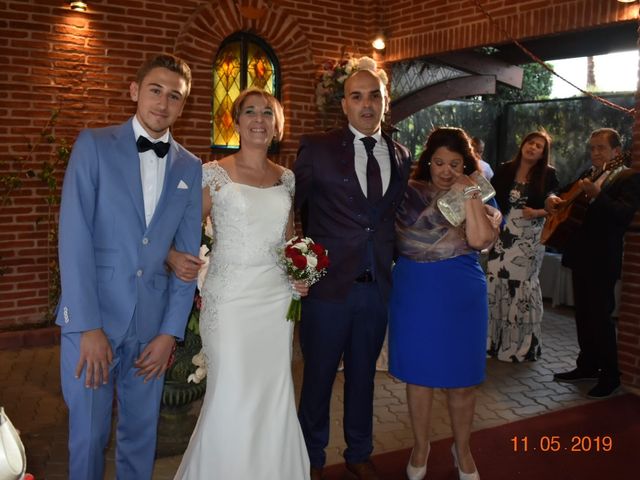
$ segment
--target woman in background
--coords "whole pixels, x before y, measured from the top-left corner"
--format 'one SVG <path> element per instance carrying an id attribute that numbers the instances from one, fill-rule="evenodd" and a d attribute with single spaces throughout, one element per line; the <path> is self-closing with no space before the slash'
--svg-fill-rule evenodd
<path id="1" fill-rule="evenodd" d="M 554 168 L 549 165 L 551 154 L 551 137 L 544 131 L 537 131 L 528 134 L 522 142 L 515 158 L 499 166 L 492 180 L 496 193 L 496 200 L 503 215 L 506 219 L 506 224 L 489 254 L 487 270 L 490 316 L 488 346 L 488 354 L 502 361 L 512 362 L 535 361 L 541 354 L 541 324 L 543 312 L 542 296 L 538 276 L 544 255 L 544 246 L 540 244 L 540 237 L 545 219 L 544 202 L 548 194 L 557 188 L 558 182 Z"/>
<path id="2" fill-rule="evenodd" d="M 475 386 L 484 381 L 486 360 L 487 294 L 485 275 L 478 262 L 478 252 L 492 244 L 496 239 L 501 217 L 497 209 L 483 205 L 479 188 L 468 175 L 478 170 L 478 163 L 466 132 L 457 128 L 437 128 L 430 135 L 410 181 L 401 207 L 396 218 L 397 246 L 400 255 L 393 272 L 393 285 L 390 304 L 389 349 L 391 374 L 407 383 L 407 399 L 415 442 L 406 470 L 409 480 L 420 480 L 425 478 L 430 447 L 430 420 L 434 388 L 445 388 L 455 443 L 451 447 L 460 480 L 478 480 L 479 475 L 470 450 L 469 442 L 475 405 Z M 436 207 L 437 200 L 450 190 L 457 190 L 464 199 L 466 221 L 459 227 L 452 226 Z"/>

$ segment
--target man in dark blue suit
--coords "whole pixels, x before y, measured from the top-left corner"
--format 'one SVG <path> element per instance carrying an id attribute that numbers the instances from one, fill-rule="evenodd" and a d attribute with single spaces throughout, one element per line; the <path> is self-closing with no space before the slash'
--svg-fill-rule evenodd
<path id="1" fill-rule="evenodd" d="M 382 117 L 389 107 L 385 73 L 377 69 L 374 60 L 364 57 L 345 82 L 345 95 L 341 105 L 350 125 L 324 134 L 302 136 L 294 169 L 296 176 L 296 208 L 300 211 L 304 234 L 327 247 L 331 262 L 327 275 L 313 287 L 304 302 L 300 335 L 305 364 L 299 416 L 311 462 L 311 480 L 320 480 L 326 457 L 324 450 L 329 439 L 329 416 L 332 387 L 340 361 L 344 360 L 344 432 L 347 448 L 344 453 L 348 470 L 360 479 L 379 479 L 369 459 L 373 449 L 372 424 L 375 364 L 383 343 L 387 324 L 387 301 L 391 284 L 390 273 L 393 258 L 395 213 L 404 191 L 410 170 L 410 156 L 408 150 L 395 142 L 381 130 Z"/>

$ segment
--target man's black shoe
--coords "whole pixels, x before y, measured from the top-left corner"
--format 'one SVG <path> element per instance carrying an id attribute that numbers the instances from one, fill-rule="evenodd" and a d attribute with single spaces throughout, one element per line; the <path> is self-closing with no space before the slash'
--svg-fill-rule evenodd
<path id="1" fill-rule="evenodd" d="M 576 382 L 583 381 L 598 380 L 599 377 L 598 372 L 590 372 L 586 373 L 581 370 L 576 368 L 574 370 L 566 372 L 554 374 L 553 379 L 560 382 Z"/>
<path id="2" fill-rule="evenodd" d="M 608 397 L 614 393 L 619 389 L 620 385 L 620 381 L 601 380 L 586 394 L 590 398 L 599 399 Z"/>

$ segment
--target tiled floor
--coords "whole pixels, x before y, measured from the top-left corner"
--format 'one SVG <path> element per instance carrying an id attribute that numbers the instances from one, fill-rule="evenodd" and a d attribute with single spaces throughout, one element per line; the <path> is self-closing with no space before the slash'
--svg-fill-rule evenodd
<path id="1" fill-rule="evenodd" d="M 492 359 L 487 361 L 487 380 L 479 390 L 474 428 L 480 429 L 589 402 L 583 395 L 590 385 L 559 384 L 552 380 L 552 372 L 571 368 L 577 352 L 575 330 L 570 310 L 546 309 L 543 326 L 543 357 L 538 362 L 521 364 L 505 364 Z M 66 478 L 67 459 L 66 440 L 66 408 L 60 395 L 57 346 L 0 352 L 0 405 L 4 406 L 13 422 L 22 432 L 24 441 L 28 448 L 29 470 L 35 474 L 37 480 L 56 480 Z M 384 372 L 379 372 L 377 376 L 374 415 L 375 454 L 411 446 L 412 438 L 407 411 L 404 385 Z M 342 394 L 343 376 L 339 372 L 334 389 L 330 443 L 327 450 L 328 464 L 342 462 L 341 452 L 345 446 L 342 437 Z M 449 437 L 451 433 L 444 395 L 438 391 L 434 403 L 432 430 L 434 439 Z M 179 457 L 157 459 L 154 478 L 158 480 L 172 479 L 179 462 Z M 294 381 L 297 389 L 300 385 L 302 362 L 298 351 L 294 360 Z M 113 449 L 108 452 L 107 478 L 113 478 Z"/>

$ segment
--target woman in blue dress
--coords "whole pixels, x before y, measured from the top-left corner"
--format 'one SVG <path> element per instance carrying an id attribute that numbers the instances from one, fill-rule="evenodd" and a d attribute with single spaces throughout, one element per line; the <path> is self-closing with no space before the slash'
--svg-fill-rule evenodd
<path id="1" fill-rule="evenodd" d="M 451 447 L 460 480 L 477 480 L 479 475 L 470 450 L 469 443 L 475 404 L 475 387 L 484 380 L 488 308 L 485 276 L 478 262 L 478 252 L 490 246 L 497 237 L 501 216 L 498 210 L 483 204 L 478 187 L 469 175 L 478 170 L 478 163 L 467 134 L 459 128 L 437 128 L 430 135 L 411 180 L 396 220 L 398 260 L 393 272 L 393 289 L 390 302 L 390 324 L 389 339 L 390 373 L 407 384 L 407 397 L 415 444 L 406 469 L 409 480 L 421 480 L 426 474 L 426 465 L 429 453 L 430 417 L 435 388 L 445 388 L 455 443 Z M 457 227 L 452 226 L 437 209 L 437 200 L 450 190 L 455 190 L 464 198 L 465 222 Z"/>

